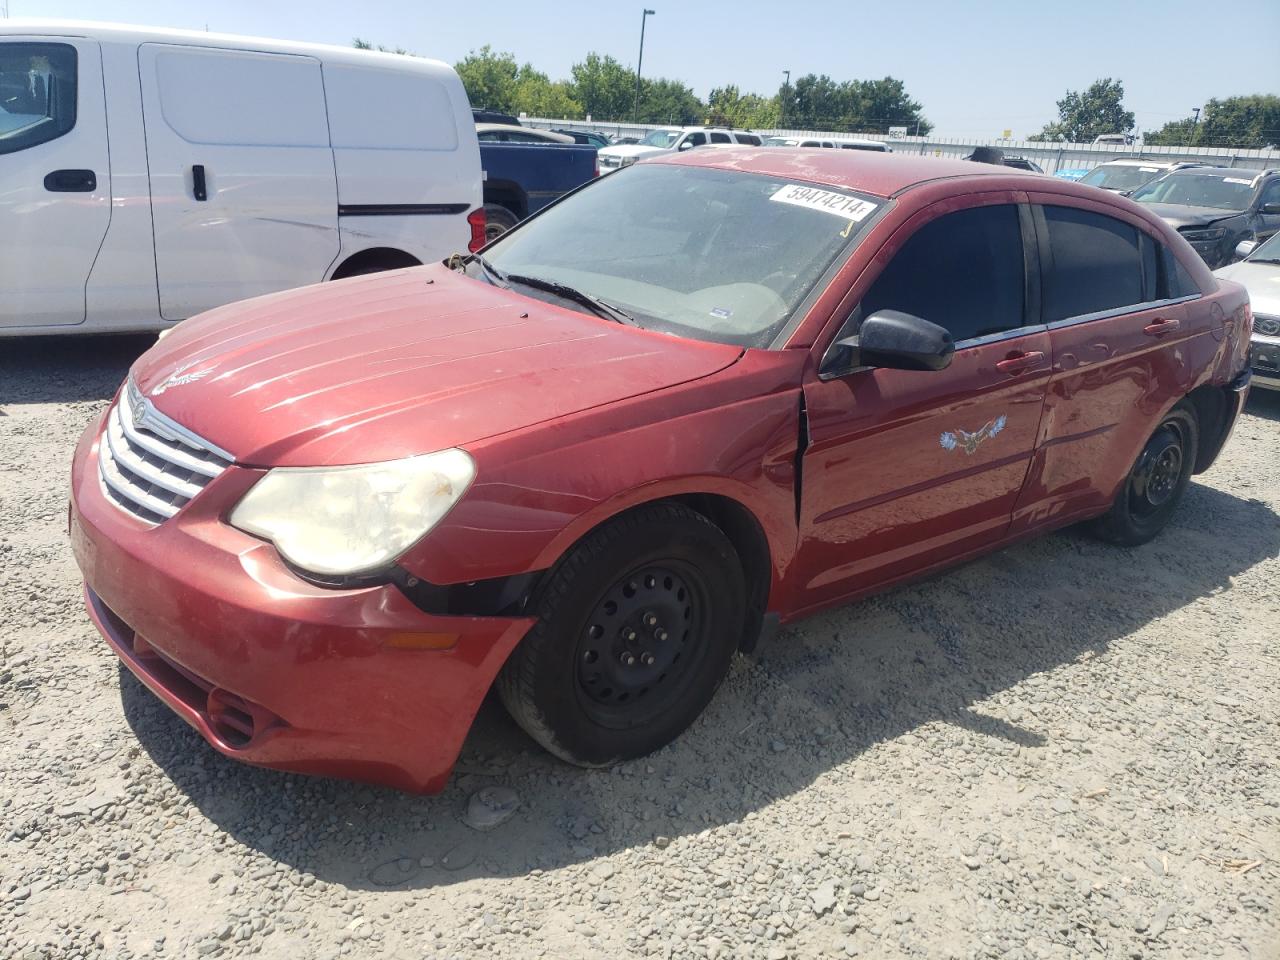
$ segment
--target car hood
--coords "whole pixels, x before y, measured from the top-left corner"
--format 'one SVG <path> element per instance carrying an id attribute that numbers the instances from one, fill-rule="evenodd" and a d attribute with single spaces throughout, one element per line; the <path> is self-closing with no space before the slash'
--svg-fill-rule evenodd
<path id="1" fill-rule="evenodd" d="M 1280 264 L 1245 261 L 1240 261 L 1214 271 L 1215 276 L 1239 283 L 1245 287 L 1249 295 L 1252 310 L 1256 314 L 1262 314 L 1274 317 L 1280 317 Z"/>
<path id="2" fill-rule="evenodd" d="M 1158 203 L 1143 203 L 1142 205 L 1174 228 L 1206 226 L 1216 221 L 1241 216 L 1243 211 L 1224 210 L 1219 208 Z"/>
<path id="3" fill-rule="evenodd" d="M 640 330 L 530 298 L 433 265 L 310 287 L 225 306 L 183 322 L 135 363 L 131 373 L 143 394 L 164 414 L 251 466 L 330 465 L 388 460 L 461 445 L 706 376 L 734 363 L 741 349 Z"/>
<path id="4" fill-rule="evenodd" d="M 623 144 L 605 148 L 599 151 L 599 155 L 623 157 L 637 157 L 666 152 L 665 148 L 636 144 Z"/>

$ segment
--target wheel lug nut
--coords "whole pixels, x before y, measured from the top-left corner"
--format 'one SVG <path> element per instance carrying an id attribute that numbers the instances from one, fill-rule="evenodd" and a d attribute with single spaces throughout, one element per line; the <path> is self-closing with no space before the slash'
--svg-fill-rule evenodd
<path id="1" fill-rule="evenodd" d="M 655 635 L 657 639 L 661 642 L 665 642 L 668 638 L 668 632 L 664 629 L 657 630 Z"/>
<path id="2" fill-rule="evenodd" d="M 633 630 L 628 630 L 624 636 L 627 641 L 631 642 L 637 640 L 637 633 Z"/>
<path id="3" fill-rule="evenodd" d="M 624 652 L 620 657 L 622 664 L 626 666 L 633 666 L 636 662 L 636 656 L 630 652 Z"/>
<path id="4" fill-rule="evenodd" d="M 646 651 L 641 657 L 641 661 L 644 665 L 649 666 L 653 665 L 656 659 L 652 653 Z"/>
<path id="5" fill-rule="evenodd" d="M 657 617 L 651 613 L 647 613 L 644 618 L 645 625 L 652 627 L 657 624 Z"/>

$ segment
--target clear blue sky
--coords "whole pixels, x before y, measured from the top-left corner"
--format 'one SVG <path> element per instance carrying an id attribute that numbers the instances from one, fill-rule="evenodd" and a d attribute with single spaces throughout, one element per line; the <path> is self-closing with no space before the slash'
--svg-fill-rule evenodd
<path id="1" fill-rule="evenodd" d="M 644 75 L 680 78 L 704 98 L 712 87 L 734 82 L 745 91 L 775 93 L 787 68 L 794 78 L 812 72 L 842 79 L 894 76 L 903 80 L 941 136 L 998 136 L 1008 127 L 1020 138 L 1056 116 L 1055 103 L 1067 89 L 1081 89 L 1103 75 L 1121 79 L 1140 130 L 1182 117 L 1209 98 L 1251 93 L 1280 93 L 1280 0 L 1238 0 L 1219 6 L 1199 0 L 936 0 L 860 2 L 817 0 L 715 2 L 647 0 L 658 13 L 647 21 Z M 437 0 L 204 0 L 7 0 L 12 17 L 60 17 L 200 29 L 341 44 L 356 36 L 450 62 L 487 43 L 558 78 L 567 77 L 571 64 L 592 49 L 635 66 L 641 5 L 596 0 L 445 2 Z"/>

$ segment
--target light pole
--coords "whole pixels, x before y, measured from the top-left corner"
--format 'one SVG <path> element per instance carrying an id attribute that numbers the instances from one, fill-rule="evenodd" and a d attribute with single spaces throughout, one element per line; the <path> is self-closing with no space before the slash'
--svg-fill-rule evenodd
<path id="1" fill-rule="evenodd" d="M 638 116 L 640 100 L 641 82 L 641 72 L 643 57 L 644 36 L 646 20 L 649 15 L 655 15 L 656 11 L 649 9 L 644 9 L 642 15 L 642 27 L 640 37 L 640 45 L 638 58 L 634 108 L 633 117 L 633 123 L 638 123 Z"/>
<path id="2" fill-rule="evenodd" d="M 780 107 L 779 126 L 784 127 L 786 99 L 789 91 L 790 70 L 783 70 L 784 76 L 784 82 L 782 94 L 780 101 Z"/>

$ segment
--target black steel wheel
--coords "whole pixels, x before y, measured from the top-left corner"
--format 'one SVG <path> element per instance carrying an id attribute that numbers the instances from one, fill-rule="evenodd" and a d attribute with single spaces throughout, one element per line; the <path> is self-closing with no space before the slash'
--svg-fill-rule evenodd
<path id="1" fill-rule="evenodd" d="M 1140 452 L 1109 511 L 1092 524 L 1092 532 L 1101 539 L 1124 545 L 1137 545 L 1151 540 L 1168 524 L 1189 483 L 1198 450 L 1198 424 L 1194 407 L 1184 400 L 1165 415 Z"/>
<path id="2" fill-rule="evenodd" d="M 605 524 L 572 548 L 551 572 L 537 600 L 538 622 L 515 650 L 498 678 L 498 693 L 516 721 L 549 751 L 576 764 L 594 766 L 648 754 L 676 738 L 703 710 L 724 677 L 744 628 L 745 588 L 740 561 L 729 538 L 707 518 L 679 504 L 665 502 L 643 507 Z"/>

